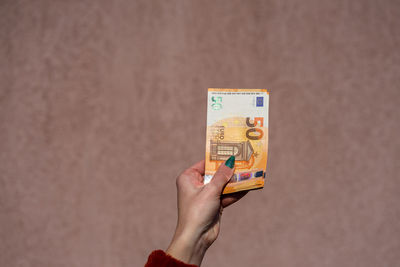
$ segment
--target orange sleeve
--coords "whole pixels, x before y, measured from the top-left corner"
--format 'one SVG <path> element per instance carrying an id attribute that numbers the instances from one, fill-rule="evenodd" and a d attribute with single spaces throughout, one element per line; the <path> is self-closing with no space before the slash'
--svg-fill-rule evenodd
<path id="1" fill-rule="evenodd" d="M 198 267 L 197 265 L 187 264 L 168 255 L 163 251 L 161 250 L 155 250 L 149 255 L 147 263 L 146 262 L 145 267 Z"/>

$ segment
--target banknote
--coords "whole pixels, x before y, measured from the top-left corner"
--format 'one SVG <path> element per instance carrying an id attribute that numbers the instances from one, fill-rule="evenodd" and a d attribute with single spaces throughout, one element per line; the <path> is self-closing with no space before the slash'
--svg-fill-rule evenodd
<path id="1" fill-rule="evenodd" d="M 268 116 L 269 94 L 268 90 L 264 89 L 232 89 L 208 88 L 206 148 L 204 183 L 209 183 L 217 169 L 231 156 L 235 156 L 235 171 L 230 181 L 224 189 L 223 194 L 227 194 L 239 191 L 262 188 L 265 180 L 268 151 Z"/>

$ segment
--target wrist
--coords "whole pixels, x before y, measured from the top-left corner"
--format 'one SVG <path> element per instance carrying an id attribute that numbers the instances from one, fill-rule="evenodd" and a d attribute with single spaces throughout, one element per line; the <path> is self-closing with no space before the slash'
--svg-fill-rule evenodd
<path id="1" fill-rule="evenodd" d="M 191 264 L 200 265 L 208 246 L 203 242 L 201 237 L 189 231 L 179 231 L 177 230 L 166 252 L 166 253 L 179 260 Z"/>

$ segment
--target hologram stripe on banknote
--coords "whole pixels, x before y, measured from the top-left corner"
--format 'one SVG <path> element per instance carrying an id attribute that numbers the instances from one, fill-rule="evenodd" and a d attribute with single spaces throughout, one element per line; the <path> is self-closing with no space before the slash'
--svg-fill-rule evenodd
<path id="1" fill-rule="evenodd" d="M 206 166 L 204 182 L 208 183 L 220 165 L 224 163 L 230 156 L 234 155 L 236 160 L 235 165 L 235 171 L 231 180 L 224 189 L 224 194 L 245 190 L 261 188 L 264 186 L 264 181 L 266 169 L 268 152 L 268 118 L 269 92 L 265 89 L 232 89 L 208 88 L 206 154 Z"/>

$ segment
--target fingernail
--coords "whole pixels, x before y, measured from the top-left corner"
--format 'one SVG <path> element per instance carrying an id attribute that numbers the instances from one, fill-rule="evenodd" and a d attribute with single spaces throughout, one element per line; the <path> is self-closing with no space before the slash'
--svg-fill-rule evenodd
<path id="1" fill-rule="evenodd" d="M 225 165 L 232 169 L 234 167 L 235 163 L 235 156 L 230 156 L 229 158 L 225 163 Z"/>

